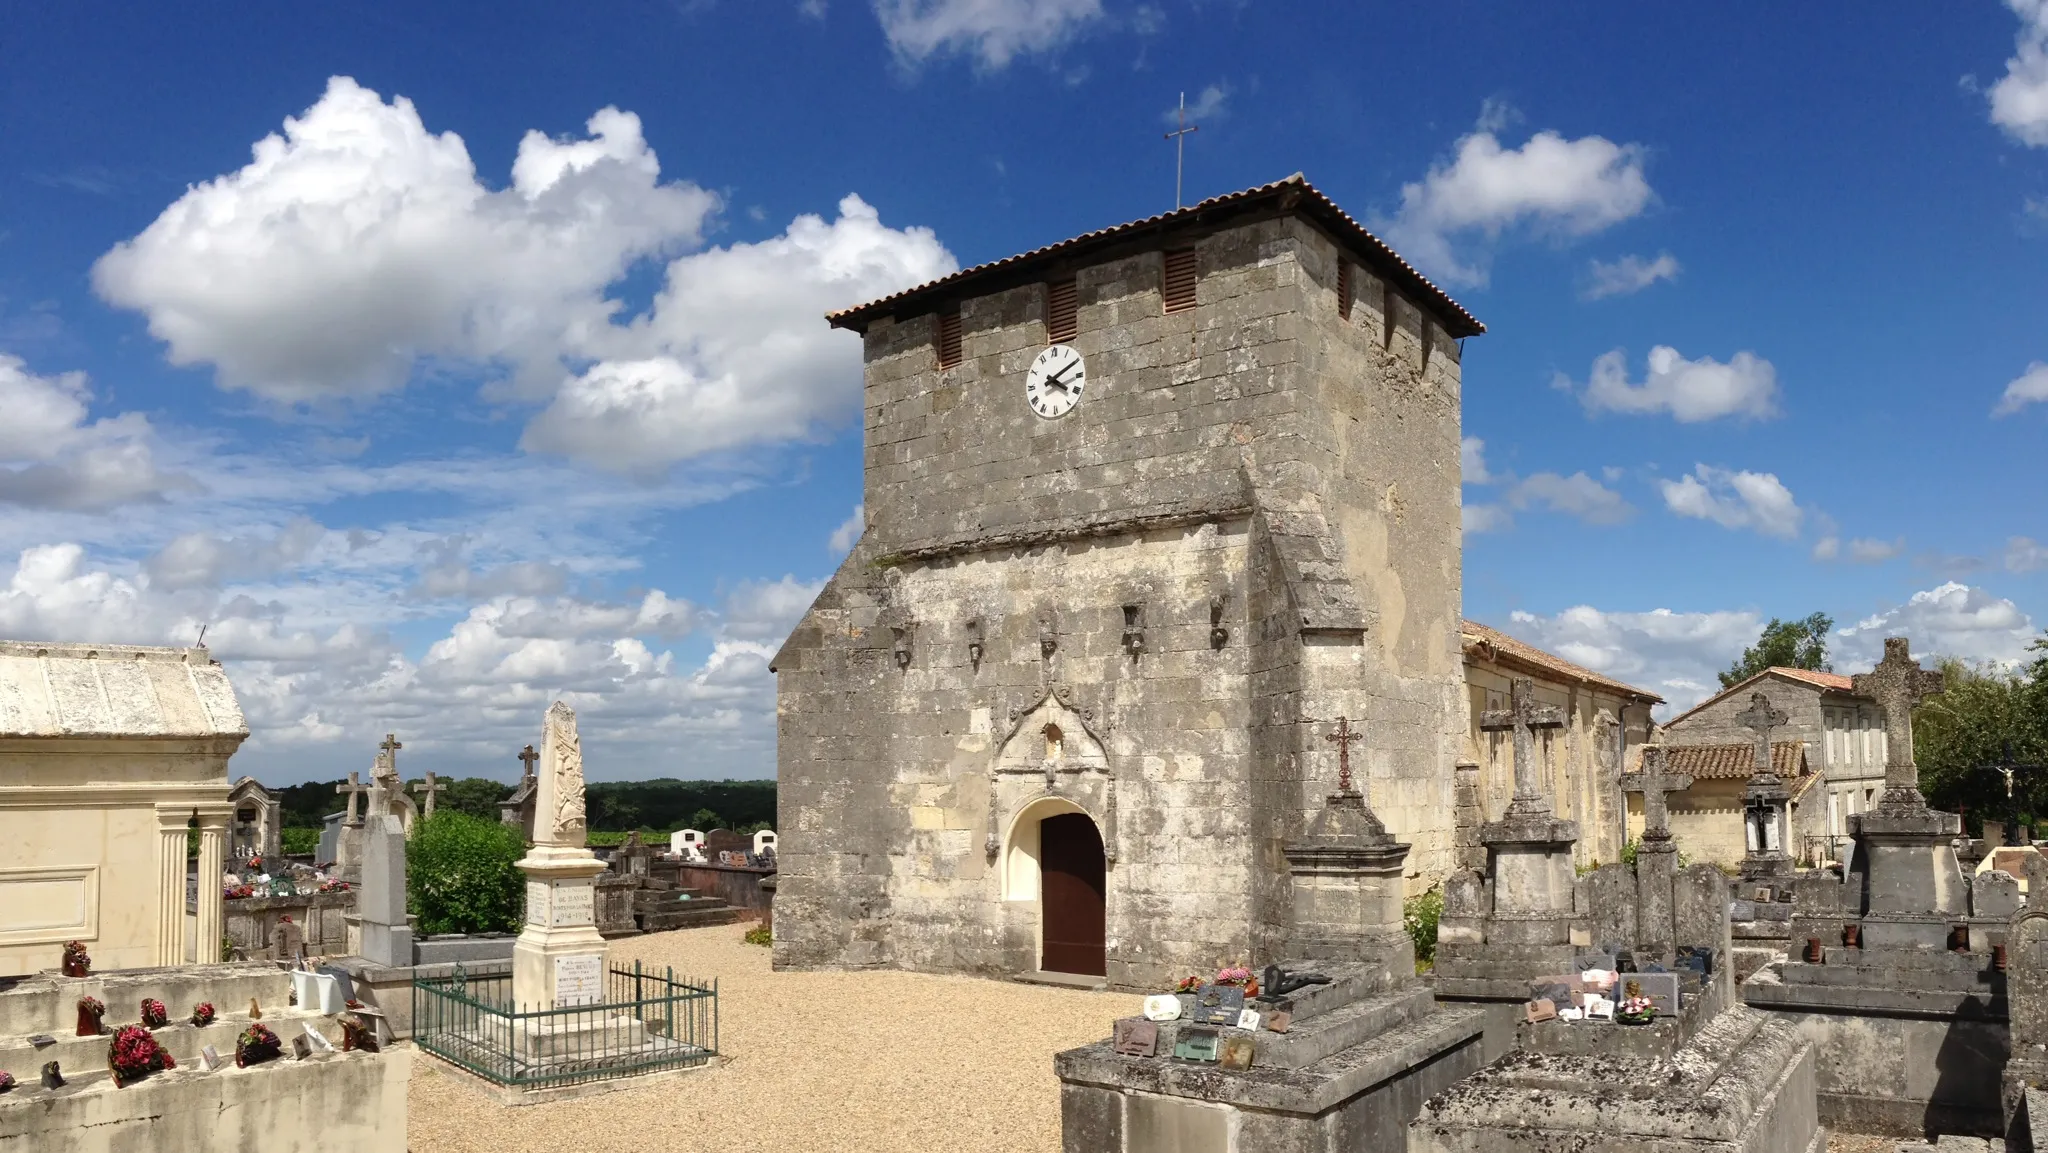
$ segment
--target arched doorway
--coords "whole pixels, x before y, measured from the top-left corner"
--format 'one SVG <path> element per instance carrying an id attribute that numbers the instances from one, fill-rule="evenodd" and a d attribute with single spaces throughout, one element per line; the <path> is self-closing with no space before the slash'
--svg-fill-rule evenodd
<path id="1" fill-rule="evenodd" d="M 1084 812 L 1065 812 L 1045 817 L 1038 822 L 1040 882 L 1041 968 L 1046 971 L 1098 976 L 1106 976 L 1106 866 L 1102 840 L 1095 824 Z"/>

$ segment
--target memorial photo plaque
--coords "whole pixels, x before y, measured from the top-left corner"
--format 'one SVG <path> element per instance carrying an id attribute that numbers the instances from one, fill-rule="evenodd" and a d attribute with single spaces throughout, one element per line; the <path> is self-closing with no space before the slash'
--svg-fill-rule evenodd
<path id="1" fill-rule="evenodd" d="M 1672 1017 L 1678 1015 L 1680 1001 L 1679 976 L 1672 973 L 1641 973 L 1624 976 L 1617 991 L 1622 999 L 1634 996 L 1646 997 L 1654 1004 L 1659 1017 Z"/>
<path id="2" fill-rule="evenodd" d="M 1525 1006 L 1525 1020 L 1530 1023 L 1536 1023 L 1555 1019 L 1558 1015 L 1556 1004 L 1548 998 L 1530 1001 Z"/>
<path id="3" fill-rule="evenodd" d="M 1255 1031 L 1259 1028 L 1261 1016 L 1257 1010 L 1245 1009 L 1240 1012 L 1237 1019 L 1234 1023 L 1236 1028 L 1246 1030 Z"/>
<path id="4" fill-rule="evenodd" d="M 1252 1066 L 1255 1054 L 1255 1043 L 1251 1036 L 1240 1034 L 1224 1036 L 1219 1043 L 1218 1059 L 1221 1068 L 1237 1071 L 1248 1070 Z"/>
<path id="5" fill-rule="evenodd" d="M 1244 989 L 1234 986 L 1203 985 L 1197 997 L 1192 1019 L 1200 1024 L 1223 1025 L 1234 1025 L 1240 1012 L 1244 1009 Z"/>
<path id="6" fill-rule="evenodd" d="M 1114 1021 L 1113 1048 L 1117 1054 L 1139 1057 L 1153 1057 L 1156 1053 L 1159 1026 L 1153 1021 L 1140 1018 L 1124 1018 Z"/>

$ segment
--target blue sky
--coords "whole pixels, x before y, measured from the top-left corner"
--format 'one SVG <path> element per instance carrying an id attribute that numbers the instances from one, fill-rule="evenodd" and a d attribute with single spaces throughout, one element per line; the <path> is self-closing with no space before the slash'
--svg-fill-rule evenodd
<path id="1" fill-rule="evenodd" d="M 1161 136 L 1183 91 L 1201 126 L 1186 153 L 1190 200 L 1303 172 L 1489 324 L 1466 348 L 1466 613 L 1689 705 L 1768 617 L 1832 613 L 1839 670 L 1868 666 L 1886 632 L 1909 632 L 1917 651 L 2012 662 L 2048 617 L 2048 0 L 1504 12 L 1496 5 L 1271 5 L 1101 0 L 702 0 L 662 4 L 330 7 L 15 6 L 0 61 L 0 635 L 174 643 L 206 635 L 235 678 L 255 733 L 235 765 L 276 784 L 365 768 L 383 731 L 400 731 L 413 767 L 510 777 L 550 698 L 578 704 L 596 778 L 772 774 L 772 652 L 859 528 L 859 349 L 819 315 L 952 270 L 1172 207 L 1173 149 Z"/>

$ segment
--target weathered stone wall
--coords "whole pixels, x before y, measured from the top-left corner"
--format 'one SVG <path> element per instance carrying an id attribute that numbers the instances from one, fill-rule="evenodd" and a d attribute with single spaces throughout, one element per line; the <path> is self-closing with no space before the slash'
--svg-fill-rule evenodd
<path id="1" fill-rule="evenodd" d="M 1388 827 L 1417 845 L 1408 862 L 1419 887 L 1450 866 L 1452 765 L 1464 724 L 1458 644 L 1457 350 L 1437 329 L 1426 370 L 1419 314 L 1408 305 L 1384 349 L 1377 281 L 1358 273 L 1360 303 L 1347 323 L 1336 317 L 1334 245 L 1306 223 L 1279 218 L 1201 236 L 1198 307 L 1163 315 L 1156 250 L 1078 269 L 1079 348 L 1089 360 L 1086 397 L 1064 420 L 1039 420 L 1022 402 L 1024 370 L 1046 342 L 1040 284 L 961 301 L 963 362 L 941 373 L 933 363 L 934 316 L 878 321 L 867 330 L 867 532 L 779 654 L 780 848 L 776 956 L 779 965 L 885 965 L 995 972 L 1037 968 L 1036 818 L 1056 810 L 1087 812 L 1108 849 L 1109 981 L 1131 986 L 1277 948 L 1289 918 L 1283 845 L 1336 782 L 1336 749 L 1323 739 L 1339 714 L 1365 729 L 1353 768 Z M 1064 734 L 1058 757 L 1048 755 L 1046 724 Z"/>
<path id="2" fill-rule="evenodd" d="M 1773 731 L 1773 741 L 1799 740 L 1805 743 L 1808 763 L 1818 768 L 1822 763 L 1822 688 L 1768 676 L 1744 692 L 1724 697 L 1678 719 L 1666 729 L 1667 743 L 1674 745 L 1746 744 L 1755 741 L 1756 734 L 1736 717 L 1750 707 L 1752 694 L 1762 692 L 1771 702 L 1772 706 L 1788 715 L 1787 724 Z"/>

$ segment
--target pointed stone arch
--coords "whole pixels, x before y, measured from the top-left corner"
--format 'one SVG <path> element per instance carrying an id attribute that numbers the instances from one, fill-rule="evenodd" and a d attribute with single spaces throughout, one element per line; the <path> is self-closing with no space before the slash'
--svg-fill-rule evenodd
<path id="1" fill-rule="evenodd" d="M 985 851 L 993 864 L 1002 858 L 1019 815 L 1028 806 L 1048 798 L 1062 798 L 1090 817 L 1100 830 L 1108 864 L 1116 862 L 1116 791 L 1109 751 L 1090 710 L 1075 708 L 1067 691 L 1048 691 L 1030 708 L 1013 712 L 1011 722 L 991 762 Z"/>

